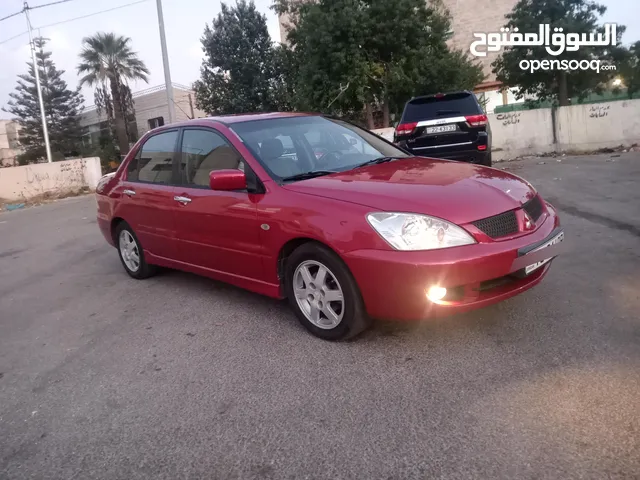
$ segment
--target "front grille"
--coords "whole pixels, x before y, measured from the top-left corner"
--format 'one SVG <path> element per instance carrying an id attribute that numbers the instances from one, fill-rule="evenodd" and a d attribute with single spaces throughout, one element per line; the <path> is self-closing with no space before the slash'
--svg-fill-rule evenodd
<path id="1" fill-rule="evenodd" d="M 523 205 L 523 208 L 532 220 L 535 222 L 539 219 L 543 212 L 543 205 L 540 198 L 537 194 L 536 196 Z"/>
<path id="2" fill-rule="evenodd" d="M 473 225 L 493 239 L 517 233 L 518 231 L 518 224 L 515 211 L 511 211 L 483 219 L 473 222 Z"/>

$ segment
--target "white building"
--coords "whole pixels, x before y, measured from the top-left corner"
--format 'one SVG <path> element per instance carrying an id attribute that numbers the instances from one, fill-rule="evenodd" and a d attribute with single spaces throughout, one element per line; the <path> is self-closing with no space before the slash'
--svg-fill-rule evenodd
<path id="1" fill-rule="evenodd" d="M 13 166 L 16 162 L 16 157 L 21 153 L 21 149 L 19 141 L 19 127 L 18 123 L 12 120 L 0 120 L 0 167 Z"/>
<path id="2" fill-rule="evenodd" d="M 129 126 L 135 140 L 149 130 L 169 123 L 169 111 L 165 86 L 160 85 L 133 93 L 135 116 L 129 119 Z M 98 145 L 101 132 L 109 132 L 108 120 L 105 114 L 99 116 L 95 106 L 89 106 L 83 111 L 80 117 L 80 124 L 85 130 L 83 141 L 84 145 Z M 182 121 L 194 118 L 207 117 L 206 113 L 199 110 L 195 107 L 195 96 L 193 91 L 185 86 L 173 83 L 173 90 L 176 117 L 175 121 Z"/>

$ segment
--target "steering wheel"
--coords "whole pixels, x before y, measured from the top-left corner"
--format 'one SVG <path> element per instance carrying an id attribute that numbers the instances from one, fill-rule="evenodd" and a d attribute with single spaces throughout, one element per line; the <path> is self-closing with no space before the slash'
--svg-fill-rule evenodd
<path id="1" fill-rule="evenodd" d="M 332 161 L 331 163 L 330 159 L 332 155 L 335 161 L 339 161 L 339 159 L 344 153 L 339 150 L 326 150 L 321 156 L 316 158 L 317 163 L 322 166 L 331 166 Z"/>

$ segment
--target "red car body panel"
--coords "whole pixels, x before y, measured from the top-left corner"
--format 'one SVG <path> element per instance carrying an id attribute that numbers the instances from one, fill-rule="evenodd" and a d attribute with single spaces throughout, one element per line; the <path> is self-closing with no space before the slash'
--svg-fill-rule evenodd
<path id="1" fill-rule="evenodd" d="M 503 171 L 470 164 L 432 159 L 412 158 L 368 167 L 286 185 L 286 189 L 365 205 L 383 211 L 423 213 L 445 219 L 456 224 L 462 224 L 488 217 L 517 208 L 535 195 L 534 190 L 520 178 Z M 472 200 L 482 197 L 482 203 Z"/>
<path id="2" fill-rule="evenodd" d="M 188 196 L 192 201 L 186 205 L 180 205 L 175 215 L 175 221 L 177 228 L 178 250 L 176 259 L 181 262 L 220 272 L 228 272 L 243 277 L 266 280 L 261 258 L 264 254 L 260 236 L 261 231 L 256 208 L 257 195 L 228 191 L 216 191 L 205 189 L 177 187 L 177 195 Z"/>
<path id="3" fill-rule="evenodd" d="M 226 137 L 260 179 L 266 190 L 264 194 L 154 185 L 126 181 L 126 165 L 150 134 L 145 135 L 134 147 L 113 177 L 97 188 L 98 224 L 107 241 L 114 246 L 113 229 L 116 221 L 123 219 L 133 227 L 150 263 L 192 272 L 230 283 L 255 292 L 277 298 L 283 298 L 279 261 L 287 246 L 308 240 L 320 242 L 338 254 L 350 269 L 359 287 L 368 313 L 377 318 L 416 320 L 431 316 L 464 311 L 498 302 L 538 284 L 547 272 L 550 264 L 519 280 L 484 291 L 478 287 L 481 283 L 514 273 L 519 249 L 546 239 L 560 224 L 555 210 L 548 205 L 533 229 L 528 231 L 522 227 L 525 217 L 520 208 L 537 193 L 525 180 L 500 170 L 455 162 L 413 157 L 283 185 L 274 182 L 238 136 L 229 128 L 234 122 L 301 115 L 297 114 L 256 114 L 258 115 L 204 119 L 157 129 L 153 133 L 167 129 L 196 126 L 213 128 Z M 407 212 L 431 215 L 462 226 L 477 240 L 476 244 L 430 251 L 396 251 L 367 223 L 366 214 L 376 211 Z M 509 237 L 492 239 L 476 228 L 471 222 L 508 211 L 516 209 L 521 231 Z M 435 304 L 426 298 L 426 288 L 435 284 L 449 288 L 461 288 L 462 297 L 454 302 Z M 192 201 L 185 205 L 173 200 L 173 196 L 188 196 Z M 125 195 L 124 190 L 135 190 L 135 196 Z"/>

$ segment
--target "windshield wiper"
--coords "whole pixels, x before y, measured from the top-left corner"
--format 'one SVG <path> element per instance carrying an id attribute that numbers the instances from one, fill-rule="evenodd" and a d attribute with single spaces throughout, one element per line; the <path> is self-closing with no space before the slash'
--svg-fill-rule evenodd
<path id="1" fill-rule="evenodd" d="M 458 110 L 437 110 L 436 113 L 437 115 L 452 114 L 460 113 L 460 111 Z"/>
<path id="2" fill-rule="evenodd" d="M 355 166 L 354 169 L 370 165 L 379 164 L 388 162 L 399 159 L 401 157 L 390 157 L 386 156 L 388 157 L 382 157 L 376 158 Z"/>
<path id="3" fill-rule="evenodd" d="M 315 170 L 294 175 L 282 178 L 281 181 L 295 181 L 309 179 L 330 174 L 335 173 L 339 173 L 335 171 L 325 170 Z"/>

